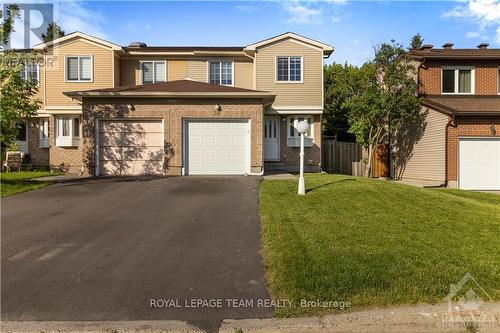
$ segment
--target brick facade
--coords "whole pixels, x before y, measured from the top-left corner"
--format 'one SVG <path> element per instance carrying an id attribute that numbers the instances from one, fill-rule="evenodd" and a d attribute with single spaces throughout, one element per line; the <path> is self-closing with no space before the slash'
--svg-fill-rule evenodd
<path id="1" fill-rule="evenodd" d="M 449 125 L 447 132 L 447 177 L 450 187 L 456 187 L 456 183 L 458 179 L 458 141 L 460 137 L 500 137 L 500 116 L 457 116 L 454 121 L 454 125 Z"/>
<path id="2" fill-rule="evenodd" d="M 498 61 L 493 60 L 489 61 L 481 60 L 482 61 L 452 60 L 429 60 L 428 58 L 423 66 L 420 66 L 419 71 L 419 80 L 421 93 L 431 95 L 437 95 L 441 94 L 441 66 L 473 66 L 475 69 L 475 95 L 497 95 L 498 91 L 498 73 L 499 65 Z"/>
<path id="3" fill-rule="evenodd" d="M 263 167 L 263 141 L 262 132 L 264 108 L 261 99 L 181 99 L 145 98 L 114 99 L 90 98 L 83 98 L 83 138 L 82 151 L 84 170 L 84 174 L 94 174 L 95 166 L 95 119 L 162 119 L 164 123 L 164 141 L 166 153 L 165 162 L 165 174 L 170 175 L 181 175 L 183 164 L 182 146 L 183 134 L 182 124 L 184 119 L 228 119 L 232 118 L 249 119 L 251 124 L 251 172 L 259 172 Z M 221 104 L 221 112 L 215 110 L 215 104 Z"/>
<path id="4" fill-rule="evenodd" d="M 305 147 L 304 152 L 305 154 L 304 159 L 305 167 L 308 172 L 316 172 L 320 170 L 321 158 L 321 115 L 313 115 L 313 128 L 314 132 L 313 137 L 313 147 Z M 299 159 L 300 147 L 289 147 L 287 143 L 288 120 L 286 115 L 282 115 L 280 118 L 280 162 L 290 166 L 290 171 L 297 171 L 299 167 Z"/>
<path id="5" fill-rule="evenodd" d="M 36 118 L 29 121 L 27 125 L 28 127 L 28 149 L 30 158 L 30 162 L 33 167 L 49 167 L 49 148 L 40 148 L 39 130 L 39 118 Z"/>

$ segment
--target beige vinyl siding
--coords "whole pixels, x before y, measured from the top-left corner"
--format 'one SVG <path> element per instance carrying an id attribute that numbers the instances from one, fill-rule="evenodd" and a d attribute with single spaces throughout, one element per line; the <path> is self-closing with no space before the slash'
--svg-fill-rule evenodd
<path id="1" fill-rule="evenodd" d="M 253 61 L 242 61 L 236 60 L 234 63 L 234 86 L 236 87 L 249 89 L 253 89 Z"/>
<path id="2" fill-rule="evenodd" d="M 322 50 L 299 43 L 289 39 L 269 45 L 257 50 L 256 59 L 256 89 L 271 92 L 277 94 L 274 104 L 275 107 L 292 106 L 297 107 L 301 106 L 308 107 L 322 107 L 323 97 L 323 79 L 322 75 L 323 67 L 323 54 Z M 303 56 L 303 70 L 302 77 L 303 83 L 276 83 L 276 56 Z"/>
<path id="3" fill-rule="evenodd" d="M 191 59 L 190 61 L 189 59 L 187 66 L 187 70 L 188 78 L 198 81 L 203 82 L 208 82 L 207 74 L 208 70 L 207 63 L 207 59 Z"/>
<path id="4" fill-rule="evenodd" d="M 185 60 L 168 60 L 167 63 L 167 67 L 168 65 L 167 71 L 168 81 L 180 80 L 184 79 L 188 77 L 188 62 Z"/>
<path id="5" fill-rule="evenodd" d="M 114 86 L 121 86 L 120 79 L 120 60 L 119 56 L 115 54 L 114 56 L 113 54 L 114 60 L 114 74 L 113 72 L 114 78 Z"/>
<path id="6" fill-rule="evenodd" d="M 427 112 L 424 122 L 423 133 L 419 134 L 420 131 L 414 126 L 411 130 L 403 132 L 397 137 L 394 145 L 395 151 L 392 159 L 395 178 L 400 179 L 430 180 L 444 182 L 446 175 L 446 161 L 446 127 L 448 120 L 448 116 L 431 109 L 423 108 L 423 113 Z"/>
<path id="7" fill-rule="evenodd" d="M 141 83 L 140 72 L 140 59 L 136 59 L 120 58 L 120 81 L 122 86 L 137 85 Z"/>
<path id="8" fill-rule="evenodd" d="M 73 40 L 58 46 L 54 51 L 58 61 L 53 61 L 53 67 L 46 68 L 47 96 L 47 106 L 64 106 L 79 105 L 78 101 L 72 99 L 62 94 L 66 91 L 87 90 L 103 88 L 108 88 L 113 86 L 113 79 L 112 52 L 111 50 L 83 40 Z M 65 56 L 70 55 L 93 55 L 93 82 L 66 82 L 65 73 Z"/>

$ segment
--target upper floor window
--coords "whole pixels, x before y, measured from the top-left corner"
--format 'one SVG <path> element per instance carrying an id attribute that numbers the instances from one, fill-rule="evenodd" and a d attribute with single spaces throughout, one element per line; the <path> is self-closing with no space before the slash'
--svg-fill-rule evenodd
<path id="1" fill-rule="evenodd" d="M 213 84 L 228 85 L 233 85 L 233 61 L 209 61 L 209 83 Z"/>
<path id="2" fill-rule="evenodd" d="M 22 69 L 20 73 L 22 79 L 34 81 L 38 83 L 39 79 L 39 67 L 37 63 L 35 62 L 29 62 L 25 64 L 24 63 Z"/>
<path id="3" fill-rule="evenodd" d="M 474 94 L 474 68 L 470 67 L 442 67 L 442 94 Z"/>
<path id="4" fill-rule="evenodd" d="M 93 78 L 93 61 L 92 56 L 66 56 L 66 81 L 77 82 L 91 82 Z"/>
<path id="5" fill-rule="evenodd" d="M 275 58 L 277 59 L 276 68 L 276 82 L 302 82 L 302 57 L 298 56 L 288 57 L 280 57 Z"/>
<path id="6" fill-rule="evenodd" d="M 141 61 L 142 79 L 142 83 L 145 84 L 160 82 L 166 82 L 166 61 Z"/>

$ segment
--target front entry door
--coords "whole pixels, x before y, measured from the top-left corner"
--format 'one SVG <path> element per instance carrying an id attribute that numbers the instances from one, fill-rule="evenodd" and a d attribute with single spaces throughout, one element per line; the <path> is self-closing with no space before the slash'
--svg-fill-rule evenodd
<path id="1" fill-rule="evenodd" d="M 280 129 L 279 116 L 266 116 L 264 123 L 264 156 L 265 160 L 272 161 L 279 161 L 279 150 L 280 142 L 279 138 L 280 134 Z"/>

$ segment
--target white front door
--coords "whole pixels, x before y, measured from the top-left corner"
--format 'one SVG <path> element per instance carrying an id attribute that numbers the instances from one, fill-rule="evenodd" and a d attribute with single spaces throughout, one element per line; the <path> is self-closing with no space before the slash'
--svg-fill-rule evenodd
<path id="1" fill-rule="evenodd" d="M 248 119 L 227 119 L 225 120 L 188 120 L 185 126 L 186 134 L 185 151 L 186 157 L 185 161 L 186 165 L 185 173 L 191 175 L 199 174 L 200 175 L 217 174 L 242 175 L 250 172 L 250 128 Z"/>
<path id="2" fill-rule="evenodd" d="M 279 116 L 266 116 L 264 123 L 264 156 L 265 160 L 272 161 L 280 161 L 279 153 L 280 154 L 279 148 L 280 144 L 280 129 Z"/>
<path id="3" fill-rule="evenodd" d="M 500 138 L 459 138 L 459 186 L 461 189 L 484 190 L 500 190 Z"/>

